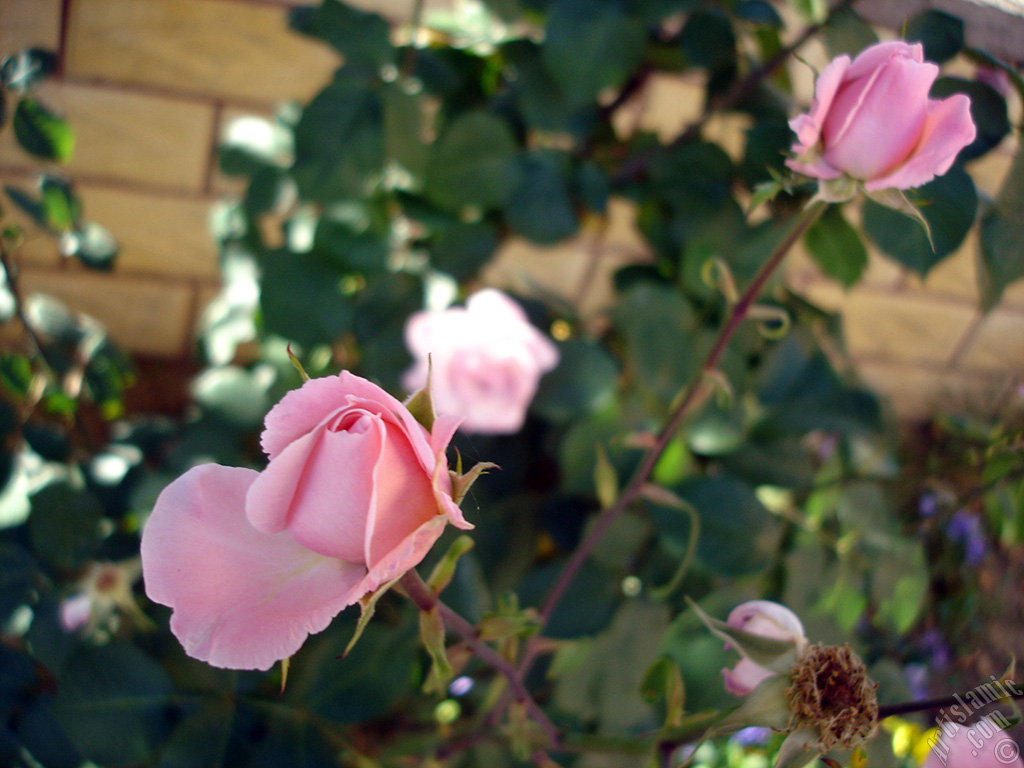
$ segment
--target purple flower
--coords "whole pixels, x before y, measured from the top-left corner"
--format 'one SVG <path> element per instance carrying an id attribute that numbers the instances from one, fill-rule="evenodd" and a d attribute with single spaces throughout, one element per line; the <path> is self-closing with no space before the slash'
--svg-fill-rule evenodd
<path id="1" fill-rule="evenodd" d="M 956 512 L 950 520 L 946 527 L 946 533 L 950 540 L 963 546 L 966 564 L 972 566 L 978 565 L 986 554 L 988 546 L 984 531 L 979 517 L 961 509 Z"/>

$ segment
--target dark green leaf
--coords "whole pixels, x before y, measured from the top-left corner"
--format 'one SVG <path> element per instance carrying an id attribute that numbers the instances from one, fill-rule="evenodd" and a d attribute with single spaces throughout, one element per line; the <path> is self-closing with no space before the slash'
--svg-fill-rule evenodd
<path id="1" fill-rule="evenodd" d="M 428 147 L 423 138 L 423 117 L 420 98 L 403 90 L 397 85 L 392 84 L 382 89 L 383 121 L 385 136 L 385 146 L 389 159 L 397 162 L 400 166 L 411 174 L 415 180 L 421 180 L 425 172 L 428 155 Z"/>
<path id="2" fill-rule="evenodd" d="M 964 22 L 959 18 L 936 9 L 927 9 L 916 15 L 907 22 L 905 30 L 905 39 L 909 41 L 919 41 L 923 44 L 925 57 L 930 60 L 941 64 L 959 53 L 964 44 Z"/>
<path id="3" fill-rule="evenodd" d="M 381 16 L 354 8 L 337 0 L 324 0 L 319 7 L 300 6 L 289 11 L 289 26 L 297 31 L 324 41 L 333 47 L 343 55 L 347 64 L 365 66 L 374 70 L 394 61 L 395 53 L 391 44 L 388 24 Z"/>
<path id="4" fill-rule="evenodd" d="M 601 89 L 621 86 L 644 56 L 644 29 L 640 23 L 625 16 L 619 3 L 606 0 L 556 0 L 548 17 L 542 51 L 544 62 L 552 78 L 558 83 L 569 103 L 579 105 L 594 101 Z"/>
<path id="5" fill-rule="evenodd" d="M 520 155 L 517 159 L 519 181 L 510 191 L 505 204 L 505 212 L 509 225 L 519 234 L 539 244 L 553 244 L 575 233 L 578 223 L 567 182 L 568 160 L 553 151 L 540 150 Z"/>
<path id="6" fill-rule="evenodd" d="M 765 509 L 748 486 L 724 474 L 690 480 L 676 489 L 679 495 L 695 507 L 699 515 L 701 528 L 696 551 L 701 562 L 714 573 L 726 576 L 738 576 L 761 572 L 770 565 L 779 541 L 780 529 L 777 519 Z M 651 512 L 652 520 L 661 533 L 678 546 L 685 547 L 690 533 L 690 521 L 687 513 L 666 507 L 652 506 Z"/>
<path id="7" fill-rule="evenodd" d="M 429 249 L 433 266 L 460 281 L 471 278 L 489 261 L 499 244 L 498 235 L 493 226 L 485 222 L 464 223 L 459 222 L 440 231 L 430 242 Z"/>
<path id="8" fill-rule="evenodd" d="M 262 166 L 253 170 L 243 202 L 246 213 L 254 218 L 274 209 L 281 197 L 282 185 L 287 177 L 284 171 L 274 166 Z"/>
<path id="9" fill-rule="evenodd" d="M 615 308 L 613 318 L 625 345 L 627 371 L 636 387 L 653 395 L 666 405 L 695 374 L 698 362 L 690 345 L 680 341 L 690 338 L 696 326 L 696 317 L 691 307 L 678 292 L 669 288 L 648 284 L 641 284 L 633 288 L 620 299 Z"/>
<path id="10" fill-rule="evenodd" d="M 228 701 L 211 701 L 178 724 L 161 750 L 159 768 L 223 768 L 230 764 L 226 755 L 236 711 Z"/>
<path id="11" fill-rule="evenodd" d="M 168 709 L 171 686 L 164 670 L 135 646 L 120 641 L 101 646 L 82 646 L 72 658 L 61 677 L 53 710 L 71 740 L 87 759 L 99 764 L 115 768 L 148 762 L 169 727 Z"/>
<path id="12" fill-rule="evenodd" d="M 585 161 L 579 165 L 574 178 L 574 190 L 585 206 L 596 213 L 604 214 L 607 207 L 607 201 L 611 191 L 611 182 L 607 175 L 601 167 L 592 161 Z"/>
<path id="13" fill-rule="evenodd" d="M 18 188 L 4 184 L 4 190 L 8 196 L 16 206 L 28 215 L 34 222 L 43 227 L 47 226 L 47 218 L 44 206 L 41 200 L 38 200 Z"/>
<path id="14" fill-rule="evenodd" d="M 782 19 L 772 5 L 765 0 L 741 0 L 738 4 L 735 12 L 738 17 L 760 25 L 775 28 L 781 28 L 785 25 Z"/>
<path id="15" fill-rule="evenodd" d="M 41 159 L 65 162 L 71 158 L 75 141 L 74 132 L 70 124 L 44 106 L 34 98 L 26 96 L 20 99 L 17 105 L 13 120 L 13 128 L 19 145 L 28 153 Z"/>
<path id="16" fill-rule="evenodd" d="M 0 542 L 0 622 L 4 622 L 17 607 L 34 601 L 34 595 L 39 583 L 40 577 L 34 560 L 24 548 L 12 543 Z"/>
<path id="17" fill-rule="evenodd" d="M 606 627 L 613 617 L 620 595 L 618 580 L 614 578 L 604 569 L 591 563 L 586 563 L 569 586 L 559 607 L 545 627 L 544 634 L 548 637 L 564 639 L 593 634 Z M 539 605 L 561 570 L 562 563 L 552 562 L 539 567 L 526 575 L 518 591 L 521 605 Z"/>
<path id="18" fill-rule="evenodd" d="M 530 408 L 552 421 L 567 421 L 577 416 L 598 410 L 613 398 L 618 375 L 618 367 L 613 357 L 600 345 L 582 340 L 570 340 L 559 345 L 560 359 L 558 366 L 542 378 Z"/>
<path id="19" fill-rule="evenodd" d="M 690 14 L 681 33 L 680 40 L 690 66 L 705 68 L 713 75 L 720 72 L 734 70 L 736 65 L 736 37 L 728 16 L 719 10 L 698 10 Z"/>
<path id="20" fill-rule="evenodd" d="M 933 252 L 923 228 L 911 218 L 866 199 L 863 214 L 863 229 L 884 253 L 923 276 L 940 261 L 959 247 L 973 224 L 977 209 L 977 194 L 972 180 L 960 166 L 954 165 L 946 174 L 919 188 L 907 191 L 907 196 L 928 221 L 935 247 Z"/>
<path id="21" fill-rule="evenodd" d="M 867 252 L 858 233 L 844 218 L 839 206 L 833 205 L 828 207 L 823 215 L 808 231 L 805 236 L 805 243 L 816 263 L 827 275 L 837 280 L 847 288 L 859 281 L 867 264 Z"/>
<path id="22" fill-rule="evenodd" d="M 314 238 L 314 250 L 325 255 L 342 270 L 360 273 L 373 273 L 386 271 L 390 250 L 389 245 L 385 239 L 368 230 L 359 232 L 347 223 L 333 220 L 325 216 L 318 222 Z"/>
<path id="23" fill-rule="evenodd" d="M 519 38 L 502 45 L 502 52 L 508 59 L 511 72 L 516 75 L 511 93 L 526 123 L 533 128 L 546 131 L 562 131 L 582 136 L 593 131 L 597 110 L 596 100 L 577 104 L 566 99 L 559 84 L 544 63 L 540 44 Z"/>
<path id="24" fill-rule="evenodd" d="M 268 254 L 265 260 L 260 299 L 264 328 L 268 333 L 275 333 L 308 347 L 333 341 L 351 326 L 352 312 L 349 300 L 343 295 L 340 284 L 343 274 L 314 254 L 296 254 L 281 252 Z"/>
<path id="25" fill-rule="evenodd" d="M 997 146 L 1010 131 L 1006 100 L 991 86 L 983 82 L 953 77 L 939 77 L 930 89 L 930 96 L 935 99 L 943 99 L 957 93 L 966 94 L 970 100 L 970 110 L 977 132 L 975 140 L 960 151 L 957 160 L 962 163 L 980 156 Z"/>
<path id="26" fill-rule="evenodd" d="M 503 119 L 489 113 L 477 111 L 463 114 L 450 125 L 433 146 L 427 168 L 425 196 L 439 207 L 456 211 L 467 206 L 489 209 L 503 205 L 509 192 L 519 183 L 518 166 L 513 163 L 517 149 L 512 133 Z"/>
<path id="27" fill-rule="evenodd" d="M 1008 174 L 990 209 L 985 214 L 981 223 L 981 243 L 979 263 L 979 281 L 984 309 L 989 310 L 998 303 L 1007 285 L 1024 277 L 1024 240 L 1021 236 L 1021 213 L 1024 209 L 1024 152 L 1018 151 Z"/>
<path id="28" fill-rule="evenodd" d="M 42 488 L 31 497 L 32 510 L 29 522 L 29 529 L 34 549 L 43 560 L 53 567 L 65 571 L 72 571 L 82 566 L 98 549 L 101 537 L 100 528 L 103 512 L 101 505 L 92 493 L 84 489 L 74 488 L 65 482 L 55 482 Z"/>
<path id="29" fill-rule="evenodd" d="M 32 379 L 32 362 L 23 355 L 11 353 L 1 353 L 0 358 L 0 383 L 19 398 L 23 398 L 27 395 Z"/>
<path id="30" fill-rule="evenodd" d="M 878 36 L 870 26 L 854 11 L 846 8 L 830 16 L 823 32 L 822 37 L 829 54 L 834 57 L 844 53 L 854 57 L 866 48 L 878 42 Z"/>
<path id="31" fill-rule="evenodd" d="M 375 176 L 381 172 L 384 159 L 383 112 L 379 95 L 365 79 L 344 69 L 336 75 L 336 79 L 319 93 L 305 108 L 294 132 L 295 156 L 292 174 L 302 196 L 320 200 L 362 197 Z"/>

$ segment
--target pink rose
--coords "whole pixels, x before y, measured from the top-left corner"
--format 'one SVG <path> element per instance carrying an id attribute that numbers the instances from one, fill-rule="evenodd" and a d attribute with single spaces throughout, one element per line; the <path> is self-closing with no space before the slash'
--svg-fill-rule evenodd
<path id="1" fill-rule="evenodd" d="M 454 501 L 445 452 L 458 421 L 438 417 L 430 432 L 417 422 L 403 404 L 367 380 L 343 371 L 339 376 L 311 380 L 285 396 L 267 415 L 261 443 L 270 463 L 262 472 L 210 464 L 194 467 L 163 490 L 144 529 L 141 548 L 145 586 L 150 599 L 173 608 L 170 626 L 189 655 L 219 667 L 264 670 L 297 651 L 308 635 L 323 630 L 340 611 L 418 564 L 449 522 L 461 528 L 471 528 Z"/>
<path id="2" fill-rule="evenodd" d="M 921 768 L 1024 768 L 1024 762 L 1021 758 L 1019 747 L 1012 737 L 998 726 L 992 717 L 985 717 L 970 725 L 961 725 L 950 720 L 942 721 L 936 738 Z"/>
<path id="3" fill-rule="evenodd" d="M 852 61 L 845 55 L 837 57 L 819 75 L 810 111 L 789 121 L 798 139 L 791 149 L 798 157 L 786 161 L 789 168 L 824 181 L 845 175 L 864 182 L 867 192 L 892 188 L 905 189 L 919 186 L 948 171 L 960 150 L 974 139 L 976 131 L 970 114 L 968 97 L 960 93 L 942 100 L 928 99 L 929 91 L 939 72 L 937 65 L 924 62 L 922 44 L 897 41 L 876 44 L 864 50 Z"/>
<path id="4" fill-rule="evenodd" d="M 431 363 L 431 390 L 438 413 L 462 417 L 463 430 L 484 433 L 514 433 L 520 429 L 542 374 L 554 368 L 559 360 L 558 350 L 550 340 L 529 323 L 524 311 L 503 293 L 486 288 L 472 295 L 464 308 L 419 312 L 410 317 L 405 330 L 407 346 L 417 362 L 405 373 L 403 384 L 410 391 L 426 385 L 429 354 Z"/>
<path id="5" fill-rule="evenodd" d="M 795 613 L 786 607 L 774 602 L 763 600 L 754 600 L 741 604 L 732 610 L 726 622 L 730 627 L 765 637 L 795 642 L 798 655 L 807 644 L 802 623 Z M 739 696 L 745 696 L 751 693 L 758 684 L 777 673 L 759 665 L 743 656 L 733 669 L 722 669 L 725 687 L 729 692 Z"/>

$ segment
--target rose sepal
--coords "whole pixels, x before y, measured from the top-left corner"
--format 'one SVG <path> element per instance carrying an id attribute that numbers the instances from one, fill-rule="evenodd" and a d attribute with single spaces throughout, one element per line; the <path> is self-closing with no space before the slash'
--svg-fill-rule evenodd
<path id="1" fill-rule="evenodd" d="M 787 672 L 796 662 L 799 650 L 797 644 L 793 641 L 772 638 L 738 629 L 708 615 L 694 602 L 688 599 L 690 605 L 704 624 L 712 633 L 736 647 L 740 654 L 760 666 L 777 673 Z"/>
<path id="2" fill-rule="evenodd" d="M 865 194 L 875 202 L 910 217 L 923 227 L 930 246 L 934 252 L 935 246 L 929 224 L 917 206 L 913 204 L 902 190 L 894 188 L 890 188 L 871 192 L 865 190 Z"/>

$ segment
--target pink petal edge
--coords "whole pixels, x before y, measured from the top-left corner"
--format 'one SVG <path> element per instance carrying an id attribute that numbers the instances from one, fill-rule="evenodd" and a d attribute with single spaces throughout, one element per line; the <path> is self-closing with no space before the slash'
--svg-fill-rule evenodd
<path id="1" fill-rule="evenodd" d="M 295 653 L 310 634 L 322 631 L 343 608 L 359 600 L 365 568 L 341 560 L 319 556 L 298 545 L 287 533 L 264 535 L 249 525 L 244 510 L 246 494 L 259 473 L 252 470 L 208 464 L 193 468 L 163 489 L 142 534 L 141 551 L 146 592 L 153 601 L 172 607 L 171 629 L 190 656 L 223 668 L 264 670 Z"/>

